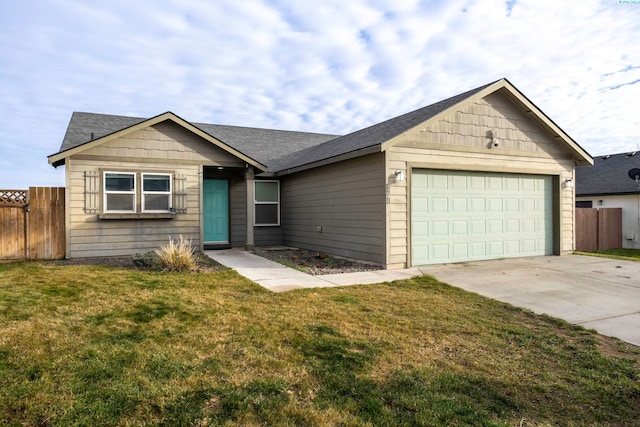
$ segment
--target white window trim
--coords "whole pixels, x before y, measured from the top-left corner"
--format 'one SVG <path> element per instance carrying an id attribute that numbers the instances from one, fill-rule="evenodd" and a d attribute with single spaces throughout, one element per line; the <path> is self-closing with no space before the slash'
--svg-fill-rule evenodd
<path id="1" fill-rule="evenodd" d="M 141 181 L 140 190 L 142 195 L 141 200 L 141 208 L 142 212 L 155 213 L 162 213 L 171 212 L 173 199 L 173 177 L 171 173 L 161 173 L 147 172 L 145 173 L 141 173 Z M 169 191 L 167 192 L 150 191 L 146 192 L 144 190 L 144 179 L 145 175 L 161 175 L 169 177 Z M 145 198 L 147 194 L 162 195 L 168 195 L 169 202 L 168 204 L 169 210 L 149 210 L 145 209 L 146 204 L 145 202 Z"/>
<path id="2" fill-rule="evenodd" d="M 108 213 L 137 213 L 137 197 L 136 197 L 138 185 L 137 180 L 137 175 L 135 172 L 123 171 L 103 171 L 103 212 Z M 133 175 L 134 181 L 134 186 L 133 191 L 108 191 L 106 188 L 106 174 L 120 174 Z M 111 194 L 120 194 L 131 195 L 133 199 L 133 210 L 107 210 L 107 196 Z"/>
<path id="3" fill-rule="evenodd" d="M 265 226 L 280 226 L 280 205 L 281 201 L 280 194 L 280 181 L 276 180 L 255 180 L 254 183 L 254 226 L 260 227 Z M 260 202 L 256 200 L 256 183 L 265 183 L 270 182 L 277 183 L 277 194 L 278 198 L 277 202 Z M 259 205 L 277 205 L 277 223 L 265 224 L 257 224 L 257 216 L 256 207 Z"/>

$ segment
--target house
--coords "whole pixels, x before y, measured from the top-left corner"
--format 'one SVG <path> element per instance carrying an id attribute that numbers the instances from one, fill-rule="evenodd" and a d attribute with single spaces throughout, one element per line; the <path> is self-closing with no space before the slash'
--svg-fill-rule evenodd
<path id="1" fill-rule="evenodd" d="M 580 166 L 576 168 L 576 208 L 622 208 L 622 248 L 640 249 L 640 184 L 636 181 L 635 176 L 640 173 L 640 152 L 634 152 L 606 155 L 595 157 L 593 166 Z M 629 173 L 636 168 L 636 173 Z"/>
<path id="2" fill-rule="evenodd" d="M 83 257 L 130 254 L 155 249 L 173 236 L 183 235 L 201 248 L 288 245 L 378 263 L 390 269 L 429 264 L 521 256 L 563 254 L 574 250 L 574 194 L 572 184 L 575 166 L 592 164 L 593 158 L 505 78 L 436 103 L 343 136 L 191 123 L 170 112 L 146 119 L 74 112 L 59 152 L 48 157 L 53 166 L 66 165 L 67 257 Z"/>

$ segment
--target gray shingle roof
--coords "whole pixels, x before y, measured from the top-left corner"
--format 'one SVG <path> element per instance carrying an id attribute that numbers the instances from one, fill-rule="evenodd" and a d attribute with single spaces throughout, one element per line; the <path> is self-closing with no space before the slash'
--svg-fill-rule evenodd
<path id="1" fill-rule="evenodd" d="M 147 120 L 143 118 L 128 117 L 111 115 L 80 112 L 74 112 L 71 118 L 61 146 L 59 152 L 65 151 L 95 139 L 102 137 Z"/>
<path id="2" fill-rule="evenodd" d="M 597 195 L 638 193 L 638 187 L 635 181 L 628 177 L 628 172 L 634 168 L 640 168 L 640 152 L 624 153 L 594 157 L 594 166 L 579 166 L 575 168 L 576 178 L 576 186 L 575 191 L 577 196 Z"/>
<path id="3" fill-rule="evenodd" d="M 379 145 L 405 132 L 495 83 L 493 82 L 444 100 L 354 132 L 331 140 L 324 143 L 290 155 L 286 158 L 280 159 L 274 166 L 276 172 L 309 164 L 359 150 Z"/>
<path id="4" fill-rule="evenodd" d="M 243 127 L 197 123 L 192 123 L 193 125 L 238 151 L 268 167 L 277 159 L 337 137 L 337 135 L 312 133 Z M 149 119 L 80 112 L 73 112 L 69 125 L 59 152 L 62 152 L 142 122 Z"/>
<path id="5" fill-rule="evenodd" d="M 495 83 L 495 81 L 472 90 L 343 136 L 335 135 L 243 127 L 200 123 L 190 123 L 227 145 L 262 164 L 267 166 L 270 172 L 279 172 L 365 149 L 378 146 L 429 119 Z M 60 153 L 142 122 L 149 119 L 80 112 L 74 112 L 72 116 L 60 149 Z"/>
<path id="6" fill-rule="evenodd" d="M 278 159 L 338 137 L 338 135 L 277 130 L 197 123 L 192 124 L 197 127 L 235 149 L 267 166 L 271 170 Z"/>

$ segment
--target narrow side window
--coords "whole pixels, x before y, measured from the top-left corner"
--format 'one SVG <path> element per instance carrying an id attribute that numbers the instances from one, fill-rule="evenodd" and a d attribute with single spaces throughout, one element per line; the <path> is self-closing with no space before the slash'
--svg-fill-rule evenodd
<path id="1" fill-rule="evenodd" d="M 279 181 L 260 181 L 256 180 L 254 183 L 254 207 L 255 211 L 254 220 L 254 225 L 259 226 L 280 226 L 280 194 Z"/>

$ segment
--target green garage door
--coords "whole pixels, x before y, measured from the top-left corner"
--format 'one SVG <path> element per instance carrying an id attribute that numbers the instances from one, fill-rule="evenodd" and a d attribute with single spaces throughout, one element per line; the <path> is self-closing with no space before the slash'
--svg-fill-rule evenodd
<path id="1" fill-rule="evenodd" d="M 411 188 L 411 233 L 412 265 L 418 265 L 553 254 L 553 242 L 552 177 L 548 176 L 437 170 L 416 169 L 412 171 Z"/>

